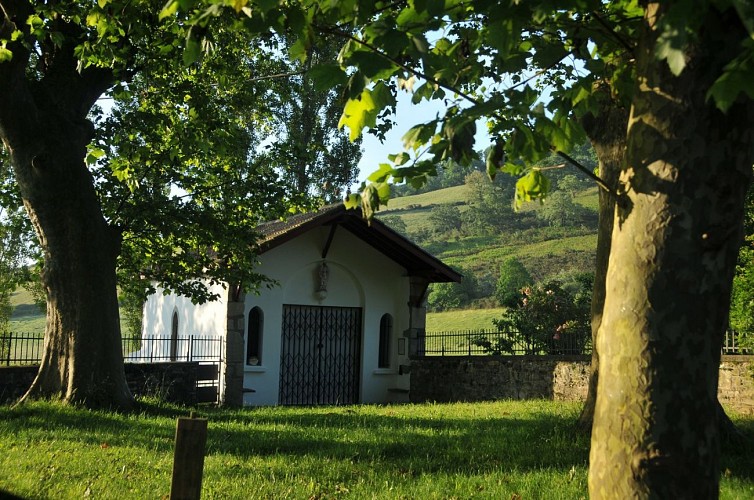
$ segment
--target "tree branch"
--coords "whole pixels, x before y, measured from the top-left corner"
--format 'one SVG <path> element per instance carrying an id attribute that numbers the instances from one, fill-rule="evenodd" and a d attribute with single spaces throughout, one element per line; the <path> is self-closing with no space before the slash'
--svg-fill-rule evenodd
<path id="1" fill-rule="evenodd" d="M 287 77 L 294 76 L 300 76 L 306 74 L 308 70 L 301 70 L 299 71 L 287 72 L 251 78 L 249 81 L 254 82 L 267 80 Z"/>
<path id="2" fill-rule="evenodd" d="M 626 49 L 633 58 L 634 54 L 634 47 L 619 34 L 615 30 L 608 22 L 603 19 L 597 11 L 592 11 L 592 14 L 599 24 L 605 28 L 615 39 L 618 43 Z"/>
<path id="3" fill-rule="evenodd" d="M 614 188 L 607 185 L 605 181 L 579 162 L 564 152 L 555 150 L 556 154 L 567 161 L 594 181 L 601 188 L 615 199 L 618 200 L 618 195 Z"/>

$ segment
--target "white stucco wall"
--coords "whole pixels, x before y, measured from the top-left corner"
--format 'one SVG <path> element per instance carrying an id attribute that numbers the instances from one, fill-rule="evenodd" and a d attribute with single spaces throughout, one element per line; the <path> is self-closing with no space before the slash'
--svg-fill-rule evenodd
<path id="1" fill-rule="evenodd" d="M 142 328 L 142 338 L 153 336 L 170 339 L 172 318 L 175 311 L 178 316 L 178 337 L 185 337 L 190 335 L 199 336 L 222 336 L 226 333 L 227 312 L 227 291 L 220 285 L 212 285 L 208 287 L 212 293 L 219 295 L 220 299 L 196 306 L 186 297 L 171 294 L 163 295 L 163 290 L 158 288 L 156 293 L 148 297 L 144 309 Z M 145 349 L 151 349 L 155 355 L 165 356 L 169 347 L 169 341 L 157 343 L 145 343 Z M 184 356 L 188 344 L 183 342 L 179 344 L 178 357 Z"/>
<path id="2" fill-rule="evenodd" d="M 329 268 L 328 293 L 324 300 L 319 300 L 315 293 L 318 287 L 318 270 L 322 260 L 321 255 L 329 234 L 329 228 L 323 226 L 263 254 L 259 272 L 279 282 L 279 287 L 260 290 L 259 295 L 246 294 L 246 317 L 253 306 L 260 307 L 264 314 L 264 325 L 261 362 L 260 366 L 245 366 L 244 387 L 256 391 L 244 394 L 244 403 L 250 405 L 273 405 L 278 403 L 279 369 L 283 305 L 288 304 L 362 308 L 363 323 L 360 388 L 360 401 L 366 403 L 388 402 L 407 399 L 406 395 L 388 390 L 399 388 L 407 389 L 409 385 L 408 375 L 398 375 L 399 364 L 408 364 L 407 351 L 405 356 L 398 356 L 398 340 L 408 326 L 409 281 L 404 269 L 341 227 L 337 229 L 326 259 Z M 377 369 L 380 320 L 385 312 L 393 315 L 392 356 L 389 369 Z"/>

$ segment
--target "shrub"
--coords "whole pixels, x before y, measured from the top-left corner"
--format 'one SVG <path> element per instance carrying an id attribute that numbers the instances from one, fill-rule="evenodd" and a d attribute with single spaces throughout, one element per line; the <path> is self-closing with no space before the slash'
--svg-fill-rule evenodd
<path id="1" fill-rule="evenodd" d="M 730 326 L 739 334 L 738 343 L 741 347 L 754 348 L 754 237 L 748 237 L 746 242 L 740 249 L 738 263 L 733 281 L 733 287 L 731 299 L 730 318 Z"/>
<path id="2" fill-rule="evenodd" d="M 515 307 L 521 298 L 521 291 L 524 287 L 532 285 L 534 281 L 525 266 L 518 260 L 514 258 L 509 258 L 503 262 L 500 269 L 500 273 L 495 290 L 495 296 L 500 304 L 507 307 Z"/>
<path id="3" fill-rule="evenodd" d="M 525 354 L 577 354 L 582 352 L 584 347 L 590 338 L 590 316 L 589 303 L 579 299 L 562 287 L 559 281 L 552 281 L 540 286 L 524 288 L 522 298 L 516 306 L 507 310 L 501 319 L 492 321 L 500 329 L 509 330 L 515 339 L 514 345 L 525 350 Z"/>
<path id="4" fill-rule="evenodd" d="M 461 227 L 461 214 L 458 208 L 451 204 L 441 204 L 432 208 L 431 212 L 428 218 L 435 234 L 444 234 L 450 232 L 459 230 Z"/>
<path id="5" fill-rule="evenodd" d="M 574 202 L 573 197 L 565 191 L 555 191 L 548 196 L 544 201 L 542 206 L 537 211 L 537 216 L 548 223 L 551 226 L 558 227 L 577 226 L 585 222 L 589 215 L 589 211 L 580 205 Z"/>
<path id="6" fill-rule="evenodd" d="M 393 230 L 405 236 L 408 234 L 407 227 L 405 223 L 401 217 L 397 215 L 387 215 L 380 218 L 381 222 L 382 222 Z"/>
<path id="7" fill-rule="evenodd" d="M 466 305 L 477 296 L 477 281 L 473 273 L 459 268 L 454 269 L 462 274 L 464 279 L 459 283 L 437 283 L 433 284 L 427 301 L 429 310 L 435 312 L 450 309 L 457 309 Z"/>

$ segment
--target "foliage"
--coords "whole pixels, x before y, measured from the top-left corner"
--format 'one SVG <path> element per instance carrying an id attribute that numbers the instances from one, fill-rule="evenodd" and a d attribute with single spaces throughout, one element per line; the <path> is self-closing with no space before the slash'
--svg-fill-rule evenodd
<path id="1" fill-rule="evenodd" d="M 733 290 L 731 298 L 730 323 L 733 330 L 739 334 L 738 340 L 741 347 L 754 348 L 754 237 L 749 236 L 739 252 L 739 257 L 733 282 Z"/>
<path id="2" fill-rule="evenodd" d="M 401 217 L 397 215 L 387 215 L 380 217 L 381 222 L 382 222 L 395 231 L 403 235 L 407 235 L 407 226 Z"/>
<path id="3" fill-rule="evenodd" d="M 492 321 L 499 329 L 514 332 L 514 343 L 526 346 L 527 354 L 548 353 L 546 354 L 580 353 L 591 337 L 590 319 L 590 301 L 583 295 L 588 289 L 583 291 L 581 295 L 575 296 L 564 288 L 559 281 L 552 281 L 533 287 L 525 287 L 522 291 L 522 297 L 516 306 L 507 310 L 502 318 Z"/>
<path id="4" fill-rule="evenodd" d="M 427 301 L 429 311 L 441 311 L 451 309 L 457 309 L 466 305 L 476 297 L 477 289 L 477 283 L 475 275 L 461 268 L 455 268 L 463 277 L 461 283 L 436 283 L 432 284 Z"/>
<path id="5" fill-rule="evenodd" d="M 754 188 L 750 187 L 747 193 L 744 217 L 744 227 L 745 239 L 740 248 L 733 283 L 733 288 L 731 296 L 730 323 L 731 328 L 739 334 L 738 341 L 742 347 L 754 348 Z"/>
<path id="6" fill-rule="evenodd" d="M 110 113 L 98 115 L 95 144 L 99 156 L 93 166 L 105 217 L 125 232 L 118 266 L 124 292 L 137 291 L 125 281 L 140 281 L 152 292 L 151 281 L 201 302 L 214 298 L 207 293 L 203 278 L 209 281 L 222 280 L 252 287 L 262 279 L 252 271 L 256 257 L 248 251 L 248 242 L 254 237 L 250 230 L 259 220 L 279 216 L 291 202 L 299 204 L 299 198 L 277 181 L 277 173 L 254 155 L 269 125 L 269 112 L 263 104 L 265 98 L 264 85 L 251 79 L 256 73 L 278 70 L 264 55 L 265 51 L 243 44 L 238 36 L 227 30 L 218 30 L 214 41 L 235 48 L 206 54 L 200 63 L 186 67 L 177 59 L 168 64 L 151 61 L 127 84 L 117 85 L 113 91 L 114 103 Z"/>
<path id="7" fill-rule="evenodd" d="M 24 235 L 29 223 L 24 220 L 23 209 L 5 209 L 0 205 L 0 331 L 6 330 L 11 316 L 12 310 L 10 299 L 12 294 L 19 285 L 29 281 L 29 274 L 26 268 L 26 260 L 33 257 L 32 248 L 25 242 Z"/>
<path id="8" fill-rule="evenodd" d="M 313 67 L 335 64 L 341 44 L 339 39 L 331 36 L 319 39 L 310 46 L 302 59 L 290 60 L 285 56 L 292 48 L 295 41 L 283 36 L 275 48 L 266 52 L 280 66 L 276 71 L 279 76 L 265 80 L 267 88 L 263 91 L 266 101 L 265 106 L 271 114 L 269 137 L 274 138 L 266 141 L 261 156 L 281 173 L 282 180 L 297 192 L 324 199 L 328 203 L 341 201 L 347 187 L 357 181 L 357 166 L 361 157 L 361 140 L 350 141 L 348 135 L 337 127 L 343 108 L 342 85 L 323 88 L 317 88 L 315 81 L 317 75 L 311 71 Z"/>
<path id="9" fill-rule="evenodd" d="M 574 202 L 574 198 L 572 193 L 565 190 L 557 190 L 552 193 L 543 201 L 542 206 L 537 212 L 537 217 L 545 221 L 552 226 L 559 227 L 576 226 L 585 223 L 588 219 L 592 212 Z"/>
<path id="10" fill-rule="evenodd" d="M 484 174 L 478 171 L 474 171 L 465 177 L 466 201 L 468 208 L 463 215 L 463 226 L 466 233 L 472 235 L 482 235 L 491 234 L 518 226 L 520 216 L 514 212 L 511 204 L 505 198 L 511 199 L 500 186 L 493 182 Z"/>
<path id="11" fill-rule="evenodd" d="M 685 396 L 669 402 L 668 394 L 717 359 L 714 349 L 682 352 L 680 367 L 670 366 L 665 358 L 641 347 L 659 338 L 683 349 L 694 343 L 672 329 L 695 309 L 692 300 L 654 304 L 640 295 L 644 289 L 650 297 L 667 298 L 672 290 L 663 289 L 679 275 L 694 286 L 689 290 L 705 303 L 705 294 L 719 286 L 721 291 L 707 301 L 713 320 L 690 336 L 700 345 L 713 334 L 730 290 L 730 239 L 716 251 L 716 267 L 697 266 L 698 259 L 674 259 L 687 244 L 690 256 L 705 250 L 697 235 L 712 218 L 740 218 L 740 189 L 726 183 L 734 179 L 742 187 L 751 178 L 741 170 L 752 165 L 751 138 L 745 127 L 752 110 L 754 14 L 746 2 L 560 2 L 555 10 L 551 2 L 510 2 L 465 1 L 388 3 L 370 1 L 341 3 L 314 0 L 305 4 L 314 23 L 303 23 L 304 40 L 318 27 L 349 23 L 360 27 L 341 52 L 342 79 L 354 77 L 341 123 L 356 137 L 365 126 L 383 134 L 400 88 L 410 90 L 414 104 L 425 99 L 444 100 L 446 112 L 411 128 L 404 136 L 405 152 L 393 156 L 349 202 L 370 217 L 390 193 L 384 186 L 390 179 L 421 185 L 440 159 L 471 162 L 478 118 L 484 118 L 494 141 L 485 159 L 489 174 L 505 171 L 517 176 L 516 204 L 548 195 L 550 181 L 536 164 L 550 148 L 565 157 L 584 137 L 583 119 L 602 116 L 608 106 L 636 111 L 627 135 L 627 173 L 616 188 L 595 177 L 604 190 L 619 198 L 622 220 L 638 221 L 638 231 L 651 227 L 641 248 L 651 253 L 653 265 L 635 266 L 630 248 L 634 225 L 617 224 L 612 248 L 625 251 L 610 267 L 621 270 L 608 278 L 606 305 L 619 344 L 606 350 L 599 367 L 612 373 L 600 376 L 601 391 L 615 397 L 599 398 L 589 484 L 594 496 L 671 496 L 671 492 L 712 496 L 717 494 L 717 435 L 709 429 L 716 423 L 708 396 L 715 383 L 711 372 L 683 388 Z M 684 480 L 664 468 L 681 471 L 686 465 L 640 459 L 647 473 L 636 474 L 636 455 L 656 457 L 655 442 L 645 438 L 664 432 L 660 455 L 680 449 L 710 449 L 709 456 L 689 460 Z M 645 211 L 668 209 L 672 223 L 643 224 Z M 627 358 L 639 368 L 640 385 L 617 375 Z M 699 191 L 688 197 L 689 182 L 723 187 L 708 199 Z M 675 421 L 692 419 L 698 415 L 702 425 L 665 432 Z M 700 161 L 707 144 L 716 144 L 717 162 Z M 717 203 L 706 212 L 707 200 L 727 197 L 733 200 L 721 208 Z M 663 189 L 671 194 L 654 205 L 648 200 Z M 614 407 L 638 409 L 629 418 Z M 687 219 L 677 226 L 675 213 L 688 213 Z M 729 117 L 726 127 L 708 126 L 721 123 L 724 112 Z M 627 298 L 620 298 L 624 284 L 629 284 Z M 672 478 L 656 482 L 654 474 Z M 662 178 L 655 167 L 669 170 Z M 549 102 L 542 102 L 544 88 Z"/>
<path id="12" fill-rule="evenodd" d="M 564 175 L 563 178 L 557 182 L 557 189 L 564 191 L 571 196 L 571 198 L 575 197 L 576 193 L 587 187 L 585 182 L 583 180 L 572 174 Z"/>
<path id="13" fill-rule="evenodd" d="M 504 261 L 500 267 L 500 271 L 496 286 L 495 295 L 500 304 L 507 307 L 516 307 L 522 299 L 522 291 L 525 287 L 529 287 L 535 283 L 526 267 L 516 258 L 509 258 Z"/>
<path id="14" fill-rule="evenodd" d="M 432 207 L 428 219 L 435 234 L 442 235 L 456 231 L 457 233 L 461 228 L 461 213 L 459 209 L 456 205 L 448 204 L 441 204 Z"/>

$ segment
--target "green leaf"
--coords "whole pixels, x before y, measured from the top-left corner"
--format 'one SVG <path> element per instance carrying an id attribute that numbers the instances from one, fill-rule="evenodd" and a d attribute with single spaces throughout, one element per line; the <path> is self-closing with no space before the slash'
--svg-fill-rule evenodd
<path id="1" fill-rule="evenodd" d="M 13 57 L 13 53 L 8 49 L 3 46 L 0 46 L 0 63 L 7 62 L 11 61 Z"/>
<path id="2" fill-rule="evenodd" d="M 105 151 L 99 148 L 93 148 L 88 151 L 85 161 L 87 165 L 93 165 L 97 160 L 105 155 Z"/>
<path id="3" fill-rule="evenodd" d="M 387 155 L 389 156 L 388 157 L 394 164 L 398 166 L 402 165 L 406 163 L 410 160 L 410 155 L 405 152 L 401 152 L 403 153 Z"/>
<path id="4" fill-rule="evenodd" d="M 377 183 L 386 182 L 388 178 L 392 175 L 393 169 L 391 165 L 386 163 L 381 163 L 378 169 L 369 175 L 367 179 L 368 181 Z"/>
<path id="5" fill-rule="evenodd" d="M 437 120 L 432 121 L 427 123 L 416 125 L 403 135 L 402 140 L 405 149 L 412 149 L 415 151 L 420 147 L 429 142 L 434 135 L 437 125 Z"/>
<path id="6" fill-rule="evenodd" d="M 307 40 L 303 37 L 299 37 L 297 41 L 290 47 L 289 51 L 289 55 L 292 60 L 297 60 L 303 62 L 307 60 L 309 47 Z"/>
<path id="7" fill-rule="evenodd" d="M 356 140 L 361 134 L 362 130 L 366 127 L 372 128 L 376 126 L 376 119 L 378 114 L 386 107 L 395 105 L 395 100 L 391 92 L 384 84 L 380 82 L 372 89 L 364 89 L 357 99 L 349 99 L 346 104 L 344 111 L 338 124 L 339 129 L 346 125 L 349 129 L 349 137 L 351 141 Z"/>
<path id="8" fill-rule="evenodd" d="M 505 144 L 501 139 L 494 143 L 494 144 L 488 151 L 486 157 L 486 170 L 489 177 L 494 180 L 497 173 L 504 166 L 505 154 L 504 148 Z"/>
<path id="9" fill-rule="evenodd" d="M 372 51 L 367 51 L 361 50 L 351 53 L 345 63 L 357 66 L 364 76 L 373 80 L 377 80 L 390 77 L 397 68 L 391 61 Z"/>
<path id="10" fill-rule="evenodd" d="M 748 51 L 740 55 L 725 67 L 723 73 L 713 84 L 707 92 L 706 98 L 714 100 L 715 104 L 722 112 L 726 113 L 742 92 L 754 100 L 754 86 L 751 85 L 754 80 L 754 41 L 747 40 L 747 45 L 753 46 Z"/>
<path id="11" fill-rule="evenodd" d="M 319 64 L 314 66 L 308 71 L 308 75 L 314 83 L 315 88 L 322 91 L 331 89 L 345 85 L 348 81 L 348 77 L 344 70 L 337 64 Z"/>
<path id="12" fill-rule="evenodd" d="M 739 17 L 749 33 L 750 37 L 754 38 L 754 4 L 749 0 L 731 0 L 731 3 L 739 14 Z"/>
<path id="13" fill-rule="evenodd" d="M 197 61 L 201 54 L 201 45 L 199 41 L 191 37 L 189 32 L 189 36 L 186 41 L 186 46 L 183 53 L 183 63 L 187 66 Z"/>
<path id="14" fill-rule="evenodd" d="M 525 175 L 517 180 L 516 184 L 515 205 L 516 209 L 520 208 L 523 202 L 545 197 L 549 191 L 550 183 L 548 178 L 538 169 L 532 169 Z"/>
<path id="15" fill-rule="evenodd" d="M 179 0 L 170 0 L 162 9 L 159 14 L 158 19 L 162 20 L 167 17 L 173 16 L 177 12 L 179 5 Z"/>
<path id="16" fill-rule="evenodd" d="M 350 209 L 355 209 L 359 207 L 361 203 L 361 196 L 356 193 L 351 193 L 345 198 L 344 203 L 345 208 Z"/>

